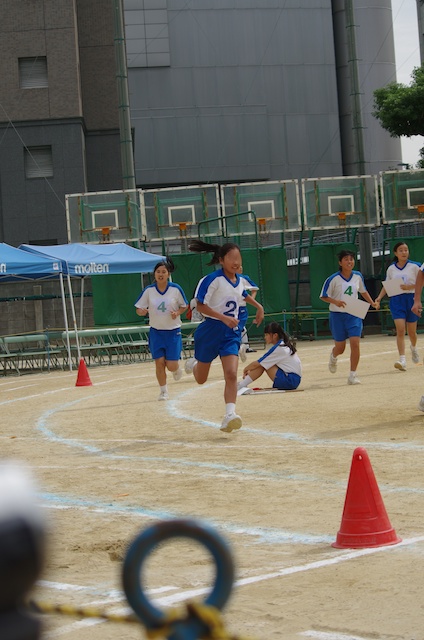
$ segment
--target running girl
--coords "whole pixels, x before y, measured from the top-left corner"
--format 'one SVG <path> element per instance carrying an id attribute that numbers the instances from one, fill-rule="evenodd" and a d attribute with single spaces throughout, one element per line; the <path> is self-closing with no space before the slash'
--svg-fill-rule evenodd
<path id="1" fill-rule="evenodd" d="M 404 282 L 399 286 L 403 291 L 403 293 L 389 297 L 389 305 L 391 314 L 395 325 L 396 331 L 397 346 L 399 355 L 399 359 L 395 362 L 394 367 L 402 371 L 406 371 L 405 338 L 406 330 L 409 338 L 412 360 L 415 364 L 419 362 L 419 354 L 416 346 L 417 342 L 417 322 L 419 318 L 412 310 L 414 303 L 414 295 L 415 285 L 420 267 L 420 263 L 409 260 L 409 250 L 408 245 L 401 241 L 394 245 L 394 257 L 392 263 L 388 268 L 386 274 L 386 280 L 400 279 Z M 383 286 L 376 300 L 377 308 L 380 308 L 381 299 L 385 296 L 386 292 Z"/>
<path id="2" fill-rule="evenodd" d="M 160 388 L 160 394 L 158 400 L 163 401 L 169 398 L 167 382 L 166 368 L 172 373 L 175 380 L 181 379 L 182 371 L 179 366 L 182 348 L 181 321 L 181 315 L 187 308 L 188 304 L 184 293 L 180 286 L 169 281 L 169 276 L 174 270 L 174 265 L 170 257 L 158 263 L 154 268 L 155 283 L 146 287 L 142 292 L 135 304 L 137 316 L 145 316 L 148 312 L 150 325 L 149 338 L 149 347 L 156 366 L 156 375 Z"/>
<path id="3" fill-rule="evenodd" d="M 242 420 L 236 413 L 238 355 L 241 339 L 239 327 L 239 307 L 243 298 L 257 309 L 254 323 L 260 325 L 264 317 L 263 307 L 246 292 L 238 272 L 241 265 L 241 254 L 238 245 L 229 242 L 223 245 L 210 244 L 196 239 L 189 247 L 191 251 L 201 253 L 205 252 L 212 253 L 211 265 L 219 264 L 221 268 L 205 277 L 199 282 L 195 294 L 197 309 L 206 319 L 196 328 L 194 335 L 195 357 L 186 360 L 185 369 L 187 373 L 192 372 L 198 384 L 203 384 L 207 381 L 212 361 L 219 355 L 221 359 L 225 382 L 224 396 L 226 411 L 221 427 L 221 431 L 230 432 L 242 426 Z"/>
<path id="4" fill-rule="evenodd" d="M 243 372 L 243 379 L 237 385 L 238 390 L 244 388 L 259 378 L 265 371 L 273 383 L 273 388 L 284 390 L 292 390 L 297 388 L 301 381 L 302 369 L 300 360 L 296 352 L 296 348 L 290 337 L 277 322 L 272 322 L 267 324 L 264 331 L 265 343 L 270 347 L 268 351 L 256 361 L 251 363 L 246 366 Z"/>
<path id="5" fill-rule="evenodd" d="M 359 293 L 372 307 L 377 307 L 377 303 L 374 302 L 365 287 L 363 276 L 359 271 L 354 271 L 355 255 L 352 251 L 342 250 L 338 255 L 339 271 L 327 278 L 323 286 L 320 297 L 325 302 L 329 303 L 330 317 L 330 328 L 334 341 L 334 346 L 330 356 L 329 367 L 330 373 L 335 373 L 337 369 L 337 357 L 345 352 L 346 340 L 349 339 L 350 345 L 350 373 L 348 379 L 348 384 L 352 385 L 361 384 L 356 375 L 360 357 L 360 339 L 363 327 L 363 320 L 342 310 L 346 305 L 342 298 L 344 294 L 357 299 Z"/>

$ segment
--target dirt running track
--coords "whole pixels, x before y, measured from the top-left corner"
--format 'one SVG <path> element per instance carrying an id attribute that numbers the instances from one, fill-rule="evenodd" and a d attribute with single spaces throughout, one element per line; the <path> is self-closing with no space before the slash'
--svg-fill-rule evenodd
<path id="1" fill-rule="evenodd" d="M 377 640 L 388 639 L 421 640 L 424 636 L 424 414 L 416 409 L 424 388 L 424 368 L 409 361 L 407 373 L 393 368 L 397 353 L 394 337 L 368 336 L 361 341 L 361 360 L 358 372 L 362 385 L 347 386 L 348 358 L 342 356 L 335 376 L 327 370 L 331 341 L 301 342 L 298 346 L 304 369 L 301 392 L 240 397 L 236 408 L 244 420 L 241 431 L 226 435 L 218 430 L 223 412 L 223 382 L 219 360 L 212 366 L 210 380 L 201 388 L 190 375 L 169 383 L 170 401 L 159 403 L 153 363 L 90 368 L 93 386 L 75 387 L 76 371 L 0 378 L 1 458 L 28 462 L 35 475 L 51 531 L 48 561 L 33 596 L 36 600 L 104 608 L 112 612 L 130 612 L 121 587 L 121 564 L 128 545 L 142 529 L 161 518 L 191 517 L 212 523 L 230 543 L 237 567 L 237 582 L 223 618 L 229 632 L 259 639 Z M 391 523 L 404 542 L 397 545 L 364 550 L 338 550 L 331 547 L 339 528 L 353 451 L 358 446 L 366 447 Z M 194 593 L 209 592 L 213 572 L 207 552 L 193 543 L 178 540 L 166 545 L 148 560 L 148 585 L 153 600 L 160 608 L 175 605 Z M 54 616 L 44 616 L 45 639 L 84 640 L 138 639 L 144 635 L 138 626 Z"/>

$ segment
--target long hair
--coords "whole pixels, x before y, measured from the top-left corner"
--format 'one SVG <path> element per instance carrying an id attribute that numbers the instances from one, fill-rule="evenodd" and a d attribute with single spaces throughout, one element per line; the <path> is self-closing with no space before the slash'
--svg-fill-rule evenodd
<path id="1" fill-rule="evenodd" d="M 164 258 L 166 259 L 161 261 L 156 264 L 153 270 L 154 274 L 158 268 L 161 267 L 165 267 L 170 275 L 175 270 L 175 266 L 171 258 L 167 256 Z"/>
<path id="2" fill-rule="evenodd" d="M 219 264 L 220 259 L 223 259 L 228 252 L 234 249 L 240 250 L 239 246 L 234 243 L 226 243 L 222 245 L 207 243 L 200 240 L 193 240 L 189 246 L 189 250 L 198 253 L 213 253 L 211 260 L 208 264 L 209 265 Z"/>
<path id="3" fill-rule="evenodd" d="M 282 328 L 280 324 L 274 321 L 269 323 L 265 326 L 264 333 L 269 334 L 277 334 L 279 338 L 283 340 L 286 346 L 289 347 L 292 356 L 297 350 L 295 344 L 293 340 L 286 331 Z"/>

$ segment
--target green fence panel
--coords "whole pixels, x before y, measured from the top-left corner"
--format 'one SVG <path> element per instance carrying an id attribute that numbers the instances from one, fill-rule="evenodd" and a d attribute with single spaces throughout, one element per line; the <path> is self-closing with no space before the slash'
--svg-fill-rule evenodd
<path id="1" fill-rule="evenodd" d="M 268 248 L 264 249 L 242 249 L 243 270 L 259 287 L 257 298 L 263 305 L 266 314 L 280 313 L 284 310 L 290 310 L 290 298 L 286 252 L 284 248 Z M 95 324 L 100 326 L 134 324 L 144 324 L 144 319 L 136 315 L 134 304 L 141 292 L 142 287 L 140 274 L 128 274 L 124 275 L 100 275 L 92 277 L 94 320 Z M 190 254 L 173 255 L 172 259 L 176 267 L 171 280 L 181 286 L 188 300 L 192 298 L 199 280 L 216 268 L 206 264 L 210 259 L 210 255 Z M 263 335 L 264 323 L 258 329 L 249 320 L 249 332 L 252 336 Z M 255 308 L 248 305 L 249 316 L 255 315 Z"/>
<path id="2" fill-rule="evenodd" d="M 409 258 L 414 261 L 419 262 L 421 265 L 424 261 L 424 237 L 420 236 L 421 237 L 407 237 L 403 238 L 393 239 L 389 241 L 390 257 L 388 257 L 385 265 L 384 274 L 391 262 L 394 256 L 393 249 L 395 245 L 399 242 L 403 242 L 408 245 L 409 251 Z"/>
<path id="3" fill-rule="evenodd" d="M 126 274 L 124 275 L 97 275 L 92 277 L 93 307 L 95 325 L 105 326 L 114 325 L 137 324 L 144 324 L 144 319 L 136 315 L 134 304 L 141 292 L 141 279 L 140 274 Z"/>
<path id="4" fill-rule="evenodd" d="M 357 255 L 357 246 L 352 243 L 342 243 L 338 244 L 326 244 L 311 246 L 308 251 L 309 261 L 310 294 L 311 298 L 311 307 L 317 310 L 324 309 L 328 309 L 328 303 L 323 302 L 319 297 L 324 283 L 329 276 L 338 271 L 339 266 L 337 256 L 341 250 L 346 249 L 354 252 L 355 256 Z M 358 269 L 357 262 L 354 267 Z"/>
<path id="5" fill-rule="evenodd" d="M 190 254 L 172 255 L 172 260 L 175 266 L 175 270 L 172 275 L 172 280 L 181 286 L 186 296 L 189 302 L 193 297 L 196 286 L 201 278 L 214 270 L 214 266 L 207 266 L 205 262 L 209 262 L 211 258 L 210 254 L 204 255 L 189 253 Z"/>

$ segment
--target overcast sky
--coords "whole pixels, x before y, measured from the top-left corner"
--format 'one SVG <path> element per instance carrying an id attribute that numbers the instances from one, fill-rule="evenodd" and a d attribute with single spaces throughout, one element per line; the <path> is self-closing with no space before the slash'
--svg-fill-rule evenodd
<path id="1" fill-rule="evenodd" d="M 416 0 L 392 0 L 392 9 L 396 57 L 397 79 L 398 82 L 409 85 L 411 82 L 411 73 L 414 67 L 420 66 L 420 58 L 418 32 L 417 7 Z M 402 148 L 403 162 L 415 164 L 419 158 L 419 151 L 424 145 L 424 137 L 420 136 L 415 136 L 410 138 L 402 137 Z"/>

